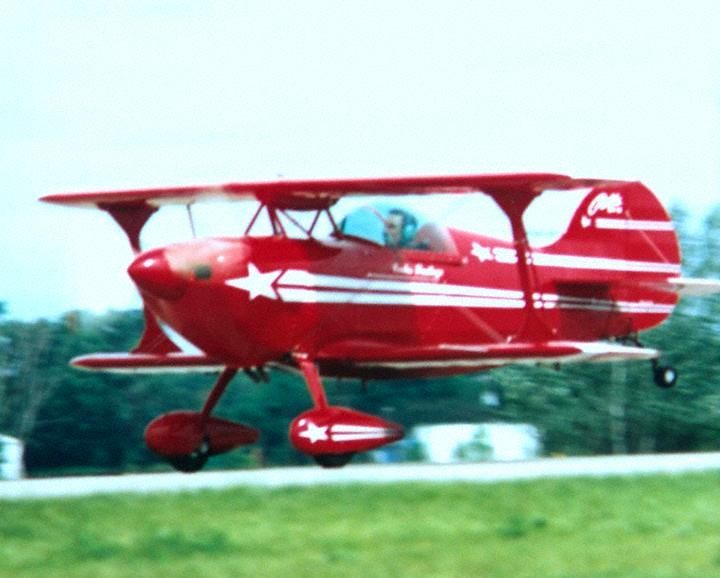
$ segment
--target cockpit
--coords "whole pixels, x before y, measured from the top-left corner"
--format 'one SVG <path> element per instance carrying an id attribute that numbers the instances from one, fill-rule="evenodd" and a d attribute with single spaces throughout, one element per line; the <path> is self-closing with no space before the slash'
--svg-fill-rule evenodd
<path id="1" fill-rule="evenodd" d="M 339 227 L 342 235 L 361 239 L 393 249 L 405 249 L 447 253 L 456 253 L 456 248 L 451 235 L 445 227 L 429 220 L 419 213 L 402 207 L 381 204 L 363 206 L 354 210 L 343 218 Z"/>

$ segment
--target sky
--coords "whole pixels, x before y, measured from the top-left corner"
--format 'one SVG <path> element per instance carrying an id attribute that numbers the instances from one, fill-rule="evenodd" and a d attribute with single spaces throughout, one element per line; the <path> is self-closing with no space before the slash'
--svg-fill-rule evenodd
<path id="1" fill-rule="evenodd" d="M 578 176 L 642 180 L 667 204 L 682 203 L 698 216 L 720 201 L 720 4 L 714 1 L 465 1 L 204 1 L 127 0 L 123 2 L 0 0 L 0 78 L 0 175 L 3 188 L 0 216 L 0 296 L 9 317 L 28 320 L 76 309 L 99 311 L 141 306 L 125 270 L 132 255 L 122 233 L 104 213 L 40 204 L 36 198 L 48 193 L 268 179 L 542 171 Z"/>

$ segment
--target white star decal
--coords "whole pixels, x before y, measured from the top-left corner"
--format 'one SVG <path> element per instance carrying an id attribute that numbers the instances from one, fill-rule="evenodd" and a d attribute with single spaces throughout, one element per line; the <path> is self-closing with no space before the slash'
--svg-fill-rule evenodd
<path id="1" fill-rule="evenodd" d="M 259 296 L 263 296 L 272 299 L 277 299 L 278 297 L 273 285 L 282 272 L 277 270 L 261 273 L 254 264 L 249 263 L 247 276 L 227 280 L 226 284 L 248 292 L 250 301 Z"/>
<path id="2" fill-rule="evenodd" d="M 301 437 L 303 437 L 309 440 L 312 445 L 318 441 L 328 441 L 328 426 L 323 426 L 321 427 L 316 425 L 312 422 L 308 420 L 306 430 L 297 434 Z"/>
<path id="3" fill-rule="evenodd" d="M 473 242 L 472 245 L 471 255 L 475 256 L 481 263 L 487 261 L 493 261 L 494 257 L 489 247 L 486 247 L 476 242 Z"/>

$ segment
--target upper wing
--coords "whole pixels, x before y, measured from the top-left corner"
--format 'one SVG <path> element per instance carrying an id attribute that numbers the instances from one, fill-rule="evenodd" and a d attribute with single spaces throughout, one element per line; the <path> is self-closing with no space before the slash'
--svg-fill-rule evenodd
<path id="1" fill-rule="evenodd" d="M 356 195 L 394 195 L 483 192 L 490 194 L 514 193 L 527 194 L 532 197 L 547 189 L 572 189 L 617 183 L 617 181 L 586 179 L 575 179 L 565 175 L 546 173 L 520 173 L 516 174 L 438 176 L 357 179 L 301 180 L 283 180 L 264 182 L 231 183 L 219 185 L 157 188 L 117 191 L 53 194 L 42 197 L 42 201 L 65 205 L 104 208 L 113 205 L 130 205 L 145 204 L 154 207 L 170 204 L 189 204 L 197 200 L 217 198 L 231 200 L 256 199 L 278 208 L 315 210 L 330 206 L 341 197 Z"/>

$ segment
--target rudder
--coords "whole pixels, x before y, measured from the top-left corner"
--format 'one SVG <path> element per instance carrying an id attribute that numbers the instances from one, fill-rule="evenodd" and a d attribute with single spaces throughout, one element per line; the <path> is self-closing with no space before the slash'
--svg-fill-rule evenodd
<path id="1" fill-rule="evenodd" d="M 667 212 L 650 190 L 639 182 L 605 184 L 591 189 L 580 203 L 564 236 L 551 246 L 533 251 L 533 261 L 539 285 L 544 293 L 539 295 L 540 304 L 534 306 L 544 309 L 548 323 L 556 327 L 565 337 L 582 340 L 603 339 L 613 336 L 626 336 L 657 325 L 667 318 L 677 301 L 677 292 L 670 282 L 680 276 L 680 252 L 674 228 Z"/>
<path id="2" fill-rule="evenodd" d="M 638 264 L 633 267 L 639 273 L 645 272 L 678 275 L 680 271 L 681 256 L 676 234 L 670 217 L 664 207 L 650 190 L 638 181 L 592 188 L 578 207 L 565 234 L 553 245 L 545 250 L 549 253 L 559 253 L 619 259 Z"/>

